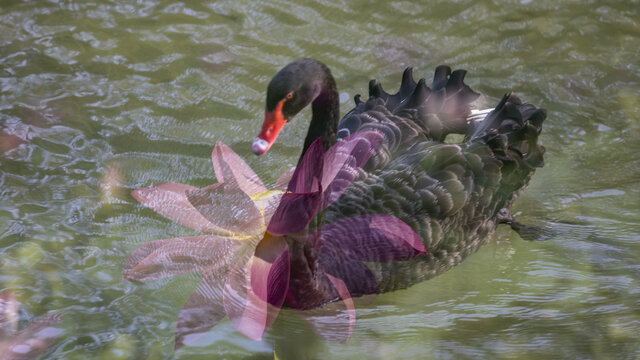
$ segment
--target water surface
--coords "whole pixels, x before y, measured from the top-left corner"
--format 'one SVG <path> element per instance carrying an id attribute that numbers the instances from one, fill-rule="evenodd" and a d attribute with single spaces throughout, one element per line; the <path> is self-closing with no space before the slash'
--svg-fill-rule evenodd
<path id="1" fill-rule="evenodd" d="M 48 359 L 124 359 L 273 358 L 274 349 L 280 358 L 310 358 L 545 359 L 549 358 L 632 359 L 640 357 L 640 71 L 640 2 L 636 1 L 353 1 L 325 0 L 305 5 L 289 1 L 260 2 L 243 0 L 207 2 L 189 1 L 2 1 L 0 9 L 0 287 L 14 290 L 22 304 L 21 324 L 53 311 L 62 311 L 64 335 L 43 356 Z M 299 57 L 314 57 L 329 65 L 346 100 L 366 91 L 368 79 L 376 77 L 389 90 L 397 88 L 403 68 L 413 66 L 415 75 L 431 78 L 433 68 L 441 63 L 468 70 L 467 83 L 483 94 L 479 106 L 493 106 L 505 92 L 514 91 L 524 100 L 549 109 L 541 140 L 547 150 L 545 163 L 514 207 L 522 222 L 551 227 L 554 235 L 544 242 L 525 242 L 509 229 L 501 227 L 493 241 L 456 268 L 436 278 L 401 291 L 379 295 L 372 304 L 358 306 L 356 330 L 348 344 L 327 343 L 312 332 L 290 310 L 285 310 L 261 343 L 245 339 L 225 320 L 194 345 L 173 352 L 173 332 L 178 312 L 199 281 L 194 274 L 140 285 L 122 281 L 122 267 L 133 250 L 145 241 L 196 234 L 139 205 L 128 193 L 135 188 L 168 181 L 203 186 L 215 182 L 209 155 L 217 140 L 230 145 L 269 184 L 297 161 L 307 125 L 308 110 L 288 125 L 270 152 L 258 159 L 250 153 L 250 143 L 261 125 L 266 85 L 279 68 Z M 343 115 L 351 106 L 350 100 L 341 105 Z"/>

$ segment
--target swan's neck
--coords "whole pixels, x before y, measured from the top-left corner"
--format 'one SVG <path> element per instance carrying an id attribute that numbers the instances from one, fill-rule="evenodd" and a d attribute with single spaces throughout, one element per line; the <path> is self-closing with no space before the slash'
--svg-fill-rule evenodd
<path id="1" fill-rule="evenodd" d="M 290 273 L 289 288 L 287 296 L 287 301 L 291 307 L 302 309 L 310 309 L 315 308 L 334 300 L 340 296 L 335 290 L 331 284 L 327 282 L 327 278 L 319 273 L 319 266 L 317 249 L 314 245 L 320 239 L 309 237 L 310 233 L 305 231 L 297 234 L 291 234 L 284 237 L 289 249 L 290 261 Z"/>
<path id="2" fill-rule="evenodd" d="M 320 91 L 316 98 L 312 101 L 312 118 L 304 144 L 302 152 L 299 161 L 313 141 L 319 137 L 322 139 L 323 149 L 325 152 L 330 147 L 335 144 L 337 129 L 339 118 L 339 97 L 336 86 L 335 81 L 329 72 L 327 73 Z"/>

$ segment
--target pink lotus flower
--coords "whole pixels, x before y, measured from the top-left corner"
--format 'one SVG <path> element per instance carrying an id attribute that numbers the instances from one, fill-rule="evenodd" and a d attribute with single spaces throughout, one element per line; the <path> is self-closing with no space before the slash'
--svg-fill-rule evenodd
<path id="1" fill-rule="evenodd" d="M 368 215 L 348 218 L 317 228 L 307 228 L 312 219 L 339 197 L 355 178 L 359 169 L 366 163 L 384 137 L 376 132 L 362 132 L 342 141 L 323 154 L 319 140 L 313 143 L 292 175 L 286 192 L 281 190 L 268 191 L 254 172 L 233 151 L 219 142 L 212 154 L 214 170 L 220 182 L 202 189 L 171 183 L 135 190 L 132 195 L 142 203 L 168 218 L 209 235 L 160 240 L 145 243 L 135 250 L 125 267 L 125 280 L 145 281 L 196 271 L 200 273 L 202 282 L 186 303 L 179 316 L 176 332 L 176 348 L 207 331 L 226 315 L 237 330 L 253 339 L 260 339 L 273 322 L 286 298 L 290 306 L 304 309 L 342 298 L 349 316 L 345 326 L 351 331 L 355 318 L 351 294 L 363 295 L 377 292 L 375 277 L 362 261 L 383 261 L 407 259 L 425 253 L 424 246 L 415 232 L 397 218 L 384 215 Z M 329 291 L 323 294 L 313 294 L 288 281 L 297 275 L 291 273 L 290 258 L 296 261 L 296 253 L 289 254 L 288 241 L 298 241 L 313 248 L 318 254 L 319 275 Z M 284 175 L 277 183 L 276 189 L 286 183 Z M 362 276 L 352 276 L 353 269 Z"/>
<path id="2" fill-rule="evenodd" d="M 185 184 L 169 183 L 134 190 L 132 194 L 138 201 L 168 218 L 207 235 L 158 240 L 145 243 L 136 249 L 125 266 L 124 279 L 132 281 L 149 281 L 191 272 L 198 272 L 203 280 L 187 301 L 178 317 L 175 347 L 179 348 L 187 342 L 194 340 L 219 322 L 226 314 L 223 304 L 229 302 L 231 297 L 225 285 L 234 267 L 245 268 L 266 230 L 266 225 L 275 210 L 281 196 L 289 179 L 291 172 L 286 172 L 276 183 L 276 190 L 269 191 L 249 166 L 225 144 L 217 143 L 212 153 L 212 162 L 218 183 L 199 189 Z"/>

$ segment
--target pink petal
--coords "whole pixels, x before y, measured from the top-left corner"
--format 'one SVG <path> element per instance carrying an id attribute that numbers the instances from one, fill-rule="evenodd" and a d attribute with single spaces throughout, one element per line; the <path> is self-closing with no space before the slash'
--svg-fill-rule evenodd
<path id="1" fill-rule="evenodd" d="M 284 193 L 276 193 L 271 195 L 264 204 L 263 213 L 265 224 L 269 224 L 272 218 L 279 206 Z"/>
<path id="2" fill-rule="evenodd" d="M 409 259 L 427 253 L 424 245 L 417 234 L 405 223 L 393 216 L 387 215 L 362 215 L 340 220 L 323 226 L 320 252 L 325 253 L 330 257 L 350 260 L 369 261 L 384 261 Z"/>
<path id="3" fill-rule="evenodd" d="M 339 278 L 350 292 L 352 296 L 359 296 L 377 294 L 378 288 L 375 277 L 371 270 L 361 261 L 348 260 L 344 258 L 336 257 L 334 253 L 321 252 L 318 256 L 318 262 L 323 274 L 329 277 Z M 297 298 L 300 304 L 304 302 L 298 293 Z M 331 297 L 324 300 L 330 302 Z"/>
<path id="4" fill-rule="evenodd" d="M 273 234 L 292 234 L 303 230 L 310 222 L 317 213 L 322 199 L 322 194 L 320 191 L 311 193 L 285 193 L 282 197 L 280 202 L 268 225 L 267 230 Z"/>
<path id="5" fill-rule="evenodd" d="M 225 315 L 223 304 L 223 283 L 225 279 L 224 275 L 229 271 L 229 264 L 224 264 L 225 270 L 221 271 L 211 271 L 211 269 L 204 269 L 200 271 L 202 277 L 202 281 L 187 301 L 179 314 L 176 326 L 175 343 L 175 350 L 198 339 L 218 323 Z"/>
<path id="6" fill-rule="evenodd" d="M 214 148 L 212 154 L 212 161 L 214 169 L 218 182 L 227 182 L 235 181 L 242 190 L 247 194 L 266 191 L 267 189 L 259 178 L 251 168 L 245 163 L 243 159 L 239 156 L 231 149 L 222 142 L 218 142 Z"/>
<path id="7" fill-rule="evenodd" d="M 327 150 L 327 152 L 324 156 L 324 166 L 321 183 L 326 192 L 330 193 L 328 201 L 324 206 L 325 207 L 336 200 L 352 182 L 357 175 L 359 169 L 361 169 L 375 152 L 377 148 L 384 138 L 383 134 L 377 131 L 365 131 L 358 132 L 340 141 Z"/>
<path id="8" fill-rule="evenodd" d="M 336 292 L 335 288 L 329 280 L 327 275 L 337 278 L 344 282 L 352 296 L 358 296 L 377 293 L 378 288 L 375 276 L 367 266 L 361 261 L 350 259 L 334 255 L 339 249 L 335 249 L 328 246 L 322 246 L 321 232 L 307 232 L 294 235 L 293 244 L 300 244 L 290 248 L 291 269 L 289 287 L 286 300 L 290 307 L 301 309 L 312 309 L 337 299 L 340 295 Z"/>
<path id="9" fill-rule="evenodd" d="M 17 330 L 18 308 L 18 304 L 17 300 L 15 296 L 12 292 L 5 288 L 0 294 L 0 340 L 7 338 L 11 335 Z"/>
<path id="10" fill-rule="evenodd" d="M 275 236 L 265 236 L 256 248 L 251 268 L 251 289 L 258 297 L 279 309 L 283 304 L 288 287 L 290 267 L 288 247 L 283 237 Z"/>
<path id="11" fill-rule="evenodd" d="M 328 279 L 340 295 L 341 301 L 328 304 L 321 308 L 310 310 L 300 311 L 299 315 L 304 318 L 311 328 L 318 334 L 329 341 L 342 343 L 346 343 L 349 339 L 355 325 L 356 319 L 355 307 L 349 291 L 343 281 L 330 275 L 327 275 Z"/>
<path id="12" fill-rule="evenodd" d="M 259 233 L 264 231 L 264 220 L 260 211 L 256 206 L 252 199 L 234 183 L 221 183 L 219 186 L 201 189 L 192 190 L 187 192 L 187 197 L 192 206 L 205 218 L 214 223 L 220 228 L 233 233 L 240 233 L 250 235 Z"/>
<path id="13" fill-rule="evenodd" d="M 328 278 L 334 286 L 340 295 L 343 302 L 344 302 L 348 315 L 348 326 L 347 335 L 343 342 L 346 342 L 349 338 L 353 330 L 356 321 L 356 317 L 355 308 L 351 297 L 348 290 L 345 285 L 343 281 L 337 278 L 332 277 L 331 275 L 327 274 Z"/>
<path id="14" fill-rule="evenodd" d="M 274 185 L 274 190 L 286 190 L 296 168 L 294 167 L 284 172 L 276 181 Z"/>
<path id="15" fill-rule="evenodd" d="M 231 239 L 210 235 L 208 236 L 201 236 L 167 239 L 153 241 L 143 244 L 134 251 L 125 266 L 124 275 L 125 280 L 134 281 L 146 281 L 159 279 L 209 268 L 215 269 L 225 264 L 239 245 Z"/>
<path id="16" fill-rule="evenodd" d="M 228 278 L 224 291 L 224 307 L 231 322 L 238 331 L 251 339 L 260 340 L 266 331 L 275 320 L 284 301 L 289 278 L 289 262 L 288 247 L 282 238 L 269 236 L 261 241 L 256 250 L 256 256 L 252 256 L 249 262 L 237 262 Z"/>
<path id="17" fill-rule="evenodd" d="M 223 295 L 223 305 L 226 313 L 234 327 L 244 335 L 252 339 L 257 340 L 261 339 L 266 321 L 266 312 L 259 312 L 260 307 L 250 303 L 259 301 L 251 298 L 256 296 L 250 291 L 250 277 L 249 272 L 251 256 L 247 254 L 242 259 L 238 259 L 228 275 L 224 286 Z"/>
<path id="18" fill-rule="evenodd" d="M 215 233 L 221 230 L 200 214 L 189 202 L 186 195 L 187 191 L 197 190 L 197 188 L 188 185 L 176 183 L 164 183 L 154 186 L 136 189 L 132 192 L 132 196 L 142 204 L 152 209 L 160 214 L 189 228 L 205 233 Z"/>
<path id="19" fill-rule="evenodd" d="M 323 166 L 323 153 L 321 140 L 319 137 L 311 144 L 305 153 L 300 163 L 296 168 L 289 183 L 288 190 L 294 193 L 305 193 L 316 192 L 320 190 L 320 179 L 322 178 Z"/>
<path id="20" fill-rule="evenodd" d="M 395 249 L 399 250 L 400 252 L 407 251 L 407 255 L 412 257 L 421 255 L 426 253 L 427 251 L 422 241 L 418 235 L 411 227 L 398 218 L 390 215 L 370 215 L 371 218 L 370 227 L 382 233 L 388 241 L 394 244 Z M 397 260 L 406 259 L 405 257 L 402 256 L 393 258 Z M 413 252 L 416 254 L 412 256 Z"/>

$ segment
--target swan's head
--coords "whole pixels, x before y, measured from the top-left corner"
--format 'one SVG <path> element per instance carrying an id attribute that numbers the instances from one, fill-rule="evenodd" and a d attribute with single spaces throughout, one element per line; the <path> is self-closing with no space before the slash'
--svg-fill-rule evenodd
<path id="1" fill-rule="evenodd" d="M 323 83 L 328 69 L 322 64 L 312 59 L 301 59 L 289 64 L 279 71 L 270 82 L 267 89 L 265 116 L 261 131 L 254 141 L 252 147 L 253 152 L 258 156 L 268 151 L 276 139 L 283 126 L 316 98 L 323 88 Z"/>

